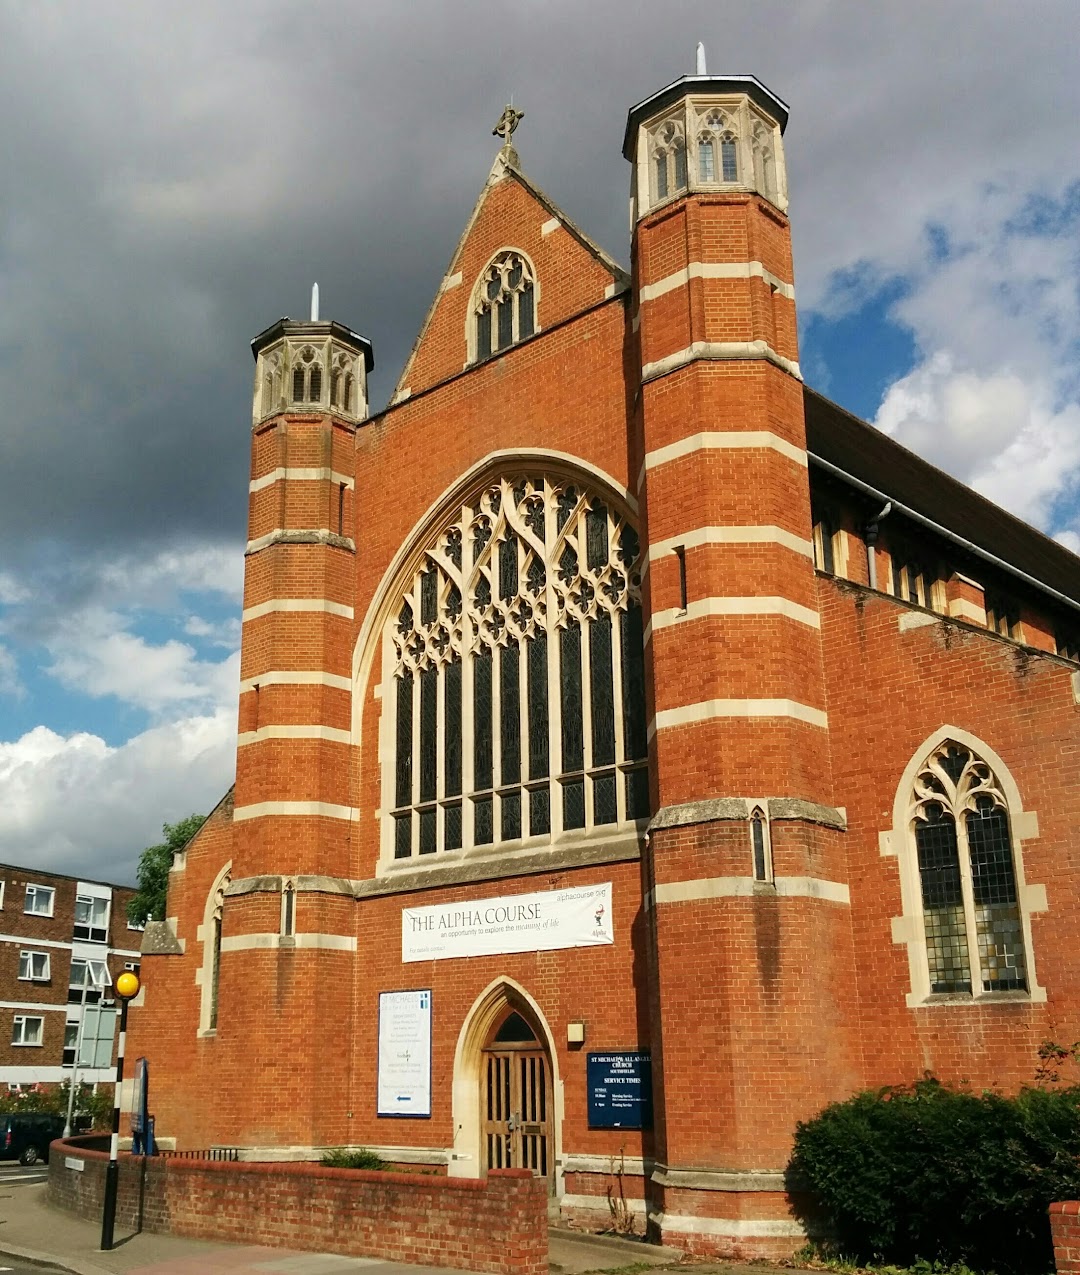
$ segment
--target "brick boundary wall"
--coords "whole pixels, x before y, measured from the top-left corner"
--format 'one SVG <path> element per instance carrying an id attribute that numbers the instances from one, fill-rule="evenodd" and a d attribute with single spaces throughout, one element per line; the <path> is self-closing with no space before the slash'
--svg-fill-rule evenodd
<path id="1" fill-rule="evenodd" d="M 1052 1203 L 1049 1209 L 1050 1222 L 1056 1270 L 1059 1275 L 1080 1275 L 1080 1201 L 1064 1201 Z"/>
<path id="2" fill-rule="evenodd" d="M 483 1180 L 381 1171 L 332 1169 L 308 1163 L 229 1163 L 121 1155 L 116 1221 L 118 1227 L 208 1240 L 326 1252 L 514 1275 L 548 1275 L 547 1184 L 524 1170 L 494 1170 Z M 53 1206 L 89 1219 L 100 1219 L 108 1154 L 86 1146 L 87 1138 L 53 1142 L 49 1162 L 48 1198 Z"/>

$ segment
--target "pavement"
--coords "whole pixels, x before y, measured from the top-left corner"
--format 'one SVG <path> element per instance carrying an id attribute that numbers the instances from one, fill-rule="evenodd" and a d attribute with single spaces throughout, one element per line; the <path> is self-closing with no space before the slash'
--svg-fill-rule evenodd
<path id="1" fill-rule="evenodd" d="M 43 1274 L 42 1267 L 80 1275 L 357 1275 L 447 1275 L 446 1270 L 366 1258 L 219 1243 L 148 1233 L 129 1233 L 117 1228 L 114 1248 L 109 1253 L 100 1251 L 100 1225 L 51 1208 L 47 1201 L 47 1184 L 36 1175 L 0 1173 L 0 1269 L 23 1271 L 26 1262 Z M 550 1258 L 552 1275 L 585 1275 L 592 1272 L 617 1272 L 630 1275 L 677 1266 L 683 1261 L 682 1251 L 625 1239 L 554 1229 L 550 1233 Z M 777 1267 L 721 1263 L 693 1264 L 685 1275 L 709 1275 L 710 1271 L 731 1275 L 777 1275 Z"/>

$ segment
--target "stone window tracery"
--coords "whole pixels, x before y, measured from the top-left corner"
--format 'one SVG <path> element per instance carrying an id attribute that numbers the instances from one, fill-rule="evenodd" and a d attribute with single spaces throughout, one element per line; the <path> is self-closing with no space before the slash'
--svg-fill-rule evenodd
<path id="1" fill-rule="evenodd" d="M 282 397 L 282 360 L 280 350 L 271 352 L 262 360 L 262 394 L 259 415 L 264 417 L 277 410 Z"/>
<path id="2" fill-rule="evenodd" d="M 475 289 L 472 309 L 473 325 L 474 360 L 482 360 L 534 334 L 536 327 L 536 281 L 532 267 L 523 254 L 512 250 L 500 253 L 483 272 Z"/>
<path id="3" fill-rule="evenodd" d="M 300 350 L 296 361 L 293 366 L 293 401 L 299 403 L 318 403 L 322 396 L 322 366 L 315 348 L 308 344 Z"/>
<path id="4" fill-rule="evenodd" d="M 652 141 L 652 161 L 653 195 L 654 203 L 687 188 L 687 163 L 685 133 L 682 122 L 668 119 L 655 130 Z"/>
<path id="5" fill-rule="evenodd" d="M 753 159 L 755 183 L 756 189 L 770 201 L 777 202 L 777 191 L 776 168 L 772 130 L 761 119 L 755 119 L 751 127 L 751 148 Z"/>
<path id="6" fill-rule="evenodd" d="M 492 481 L 465 502 L 431 547 L 403 593 L 385 636 L 393 690 L 386 696 L 392 723 L 393 773 L 388 777 L 389 855 L 398 860 L 516 843 L 558 840 L 564 833 L 631 826 L 649 813 L 639 543 L 637 532 L 619 510 L 575 480 L 555 475 L 519 474 Z"/>
<path id="7" fill-rule="evenodd" d="M 339 351 L 334 354 L 332 367 L 330 405 L 349 414 L 354 414 L 354 395 L 353 356 L 343 351 Z"/>
<path id="8" fill-rule="evenodd" d="M 966 746 L 947 739 L 932 753 L 917 773 L 911 801 L 910 824 L 916 852 L 921 895 L 922 917 L 930 992 L 980 996 L 988 993 L 1029 990 L 1029 974 L 1008 804 L 1001 783 L 989 765 Z"/>
<path id="9" fill-rule="evenodd" d="M 717 108 L 707 112 L 699 123 L 697 158 L 699 183 L 705 184 L 738 182 L 737 129 L 734 120 L 723 110 Z"/>

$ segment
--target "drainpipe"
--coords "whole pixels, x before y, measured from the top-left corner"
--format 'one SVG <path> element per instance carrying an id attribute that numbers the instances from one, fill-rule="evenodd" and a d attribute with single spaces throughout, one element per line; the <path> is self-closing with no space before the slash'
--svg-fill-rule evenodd
<path id="1" fill-rule="evenodd" d="M 866 523 L 864 533 L 867 557 L 868 583 L 870 590 L 877 590 L 875 546 L 878 538 L 880 522 L 891 513 L 894 504 L 890 499 L 877 514 Z"/>

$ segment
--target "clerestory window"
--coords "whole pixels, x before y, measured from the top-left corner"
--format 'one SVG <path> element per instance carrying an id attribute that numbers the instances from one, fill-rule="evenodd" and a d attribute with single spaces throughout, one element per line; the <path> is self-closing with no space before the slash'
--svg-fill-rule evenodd
<path id="1" fill-rule="evenodd" d="M 536 329 L 536 282 L 532 267 L 522 253 L 507 251 L 498 255 L 482 274 L 474 294 L 473 314 L 474 359 L 480 361 L 532 335 Z"/>
<path id="2" fill-rule="evenodd" d="M 1029 976 L 1008 805 L 1000 781 L 987 764 L 964 745 L 947 740 L 930 755 L 916 776 L 911 808 L 911 829 L 917 857 L 930 992 L 977 996 L 988 993 L 1029 990 Z"/>
<path id="3" fill-rule="evenodd" d="M 392 810 L 388 850 L 396 860 L 561 838 L 562 834 L 631 826 L 649 814 L 639 538 L 624 513 L 578 482 L 557 475 L 505 476 L 477 491 L 424 554 L 422 563 L 404 590 L 387 634 L 394 766 L 386 805 Z"/>

